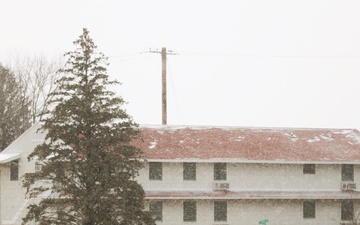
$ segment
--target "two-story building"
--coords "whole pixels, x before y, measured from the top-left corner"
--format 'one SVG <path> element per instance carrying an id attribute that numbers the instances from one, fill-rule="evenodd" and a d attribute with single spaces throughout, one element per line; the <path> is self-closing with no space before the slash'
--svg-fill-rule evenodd
<path id="1" fill-rule="evenodd" d="M 141 127 L 143 142 L 139 143 L 148 159 L 147 165 L 141 172 L 139 179 L 147 193 L 147 204 L 150 210 L 157 212 L 158 224 L 260 224 L 258 223 L 279 225 L 286 224 L 332 224 L 349 223 L 360 214 L 359 202 L 360 196 L 355 186 L 360 180 L 360 135 L 357 130 L 345 129 L 240 128 L 236 127 Z"/>
<path id="2" fill-rule="evenodd" d="M 324 224 L 328 225 L 349 224 L 360 215 L 360 194 L 357 187 L 360 180 L 360 132 L 352 129 L 315 129 L 269 128 L 219 127 L 180 126 L 141 126 L 141 140 L 133 143 L 142 149 L 147 160 L 145 167 L 141 170 L 138 179 L 146 191 L 146 207 L 153 212 L 159 225 L 208 224 L 228 225 L 271 224 L 281 225 L 296 224 Z M 36 162 L 28 162 L 26 158 L 37 144 L 44 140 L 44 135 L 38 132 L 38 124 L 26 132 L 0 154 L 1 173 L 0 194 L 0 224 L 19 224 L 28 204 L 32 201 L 24 198 L 25 190 L 21 187 L 20 178 L 23 173 L 36 170 Z"/>

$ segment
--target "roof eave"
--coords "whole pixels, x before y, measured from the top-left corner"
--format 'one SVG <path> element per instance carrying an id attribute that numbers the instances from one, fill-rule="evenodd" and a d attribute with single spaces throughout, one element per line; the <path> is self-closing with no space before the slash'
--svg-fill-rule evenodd
<path id="1" fill-rule="evenodd" d="M 0 164 L 3 164 L 8 163 L 12 161 L 20 159 L 21 155 L 20 153 L 0 153 Z"/>
<path id="2" fill-rule="evenodd" d="M 231 163 L 246 163 L 267 164 L 355 164 L 360 165 L 360 161 L 325 161 L 327 160 L 322 161 L 316 160 L 318 161 L 308 160 L 255 160 L 251 160 L 232 158 L 215 158 L 209 159 L 189 158 L 185 158 L 165 159 L 161 159 L 147 158 L 146 160 L 150 162 L 158 162 L 179 163 L 186 162 L 207 163 L 216 163 L 220 162 Z"/>
<path id="3" fill-rule="evenodd" d="M 160 192 L 154 193 L 150 192 L 146 192 L 146 196 L 145 199 L 150 200 L 186 200 L 190 199 L 197 200 L 261 200 L 265 199 L 270 200 L 304 200 L 309 199 L 316 200 L 314 199 L 329 200 L 360 199 L 360 193 L 353 191 L 340 191 L 306 192 L 277 192 L 275 193 L 270 191 L 268 192 L 240 192 L 242 191 L 234 192 L 229 192 L 225 191 L 221 193 L 217 192 L 198 193 L 194 192 L 188 192 Z"/>

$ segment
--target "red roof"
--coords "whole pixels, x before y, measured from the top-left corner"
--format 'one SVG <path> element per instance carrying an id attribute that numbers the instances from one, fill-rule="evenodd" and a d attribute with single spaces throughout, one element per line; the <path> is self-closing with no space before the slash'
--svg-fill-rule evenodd
<path id="1" fill-rule="evenodd" d="M 153 160 L 208 161 L 250 161 L 269 161 L 283 163 L 309 162 L 338 163 L 344 162 L 353 163 L 360 163 L 360 134 L 358 130 L 350 129 L 307 129 L 285 128 L 253 128 L 231 127 L 193 127 L 159 126 L 157 127 L 140 127 L 142 141 L 136 143 L 142 150 L 146 159 Z"/>
<path id="2" fill-rule="evenodd" d="M 210 192 L 188 191 L 146 191 L 146 199 L 215 199 L 219 200 L 224 199 L 285 199 L 360 199 L 360 193 L 352 191 L 216 191 Z"/>

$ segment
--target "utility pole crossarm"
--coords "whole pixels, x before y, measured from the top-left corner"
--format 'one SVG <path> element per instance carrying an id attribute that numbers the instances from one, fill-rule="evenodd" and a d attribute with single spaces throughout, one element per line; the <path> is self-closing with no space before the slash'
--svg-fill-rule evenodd
<path id="1" fill-rule="evenodd" d="M 158 48 L 149 48 L 148 52 L 151 53 L 159 53 L 161 54 L 163 49 L 165 49 L 166 56 L 167 55 L 178 55 L 178 53 L 172 50 L 168 50 L 164 47 L 160 49 Z"/>

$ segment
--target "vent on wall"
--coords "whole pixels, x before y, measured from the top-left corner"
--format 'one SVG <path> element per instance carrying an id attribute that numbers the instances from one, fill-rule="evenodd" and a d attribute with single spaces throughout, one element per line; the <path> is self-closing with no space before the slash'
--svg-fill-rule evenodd
<path id="1" fill-rule="evenodd" d="M 344 221 L 339 224 L 341 225 L 351 225 L 356 224 L 352 221 Z"/>
<path id="2" fill-rule="evenodd" d="M 352 182 L 341 182 L 341 189 L 347 191 L 356 190 L 356 183 Z"/>
<path id="3" fill-rule="evenodd" d="M 229 189 L 229 183 L 227 182 L 214 182 L 214 190 L 225 190 Z"/>

